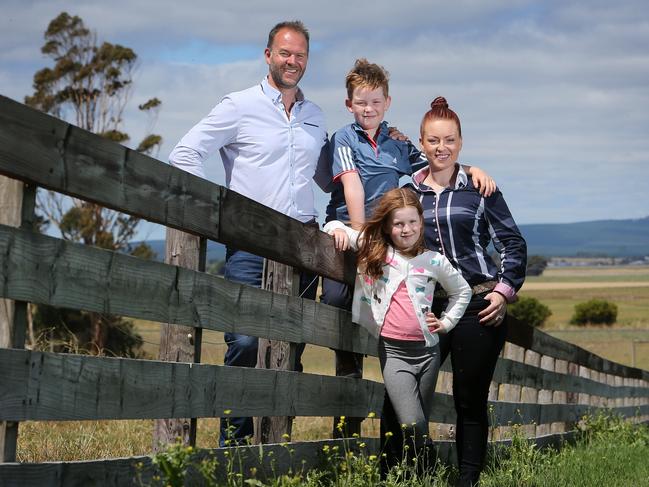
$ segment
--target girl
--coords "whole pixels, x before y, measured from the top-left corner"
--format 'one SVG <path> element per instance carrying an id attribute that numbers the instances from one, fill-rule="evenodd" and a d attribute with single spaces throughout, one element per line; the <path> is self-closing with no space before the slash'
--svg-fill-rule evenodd
<path id="1" fill-rule="evenodd" d="M 352 305 L 352 319 L 379 337 L 379 358 L 385 386 L 405 435 L 418 453 L 428 437 L 428 420 L 440 364 L 439 341 L 438 334 L 449 332 L 461 317 L 471 298 L 471 291 L 467 283 L 444 256 L 436 252 L 424 249 L 423 210 L 414 192 L 402 188 L 389 190 L 378 202 L 372 215 L 359 232 L 348 227 L 339 221 L 332 221 L 325 225 L 325 231 L 334 236 L 337 250 L 346 250 L 349 246 L 358 251 L 358 269 Z M 447 306 L 438 319 L 430 310 L 436 283 L 441 285 L 448 295 Z"/>

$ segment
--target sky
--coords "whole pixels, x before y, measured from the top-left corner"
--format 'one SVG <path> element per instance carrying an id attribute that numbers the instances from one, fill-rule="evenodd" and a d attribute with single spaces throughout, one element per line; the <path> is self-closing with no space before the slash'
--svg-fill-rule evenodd
<path id="1" fill-rule="evenodd" d="M 97 32 L 98 39 L 131 47 L 138 54 L 139 62 L 130 108 L 126 109 L 124 127 L 135 147 L 145 133 L 146 123 L 135 107 L 155 95 L 164 103 L 154 130 L 165 140 L 157 157 L 164 162 L 176 142 L 226 94 L 257 84 L 268 71 L 262 55 L 270 28 L 279 21 L 301 19 L 311 31 L 311 49 L 307 71 L 300 84 L 306 96 L 325 111 L 329 134 L 353 120 L 344 105 L 344 77 L 359 56 L 382 65 L 389 71 L 392 104 L 385 118 L 417 142 L 420 120 L 434 97 L 443 95 L 462 120 L 463 144 L 460 162 L 480 166 L 495 178 L 518 224 L 637 218 L 649 217 L 649 3 L 645 0 L 589 1 L 466 0 L 446 1 L 402 0 L 398 2 L 339 1 L 317 2 L 204 0 L 179 2 L 164 0 L 85 0 L 81 2 L 53 0 L 2 0 L 0 23 L 0 94 L 21 101 L 32 92 L 33 72 L 53 63 L 39 52 L 47 24 L 62 11 L 82 17 L 87 26 Z M 218 155 L 207 160 L 207 178 L 224 185 L 223 170 Z M 144 224 L 139 238 L 164 238 L 163 227 Z M 328 196 L 317 190 L 316 202 L 322 219 Z"/>

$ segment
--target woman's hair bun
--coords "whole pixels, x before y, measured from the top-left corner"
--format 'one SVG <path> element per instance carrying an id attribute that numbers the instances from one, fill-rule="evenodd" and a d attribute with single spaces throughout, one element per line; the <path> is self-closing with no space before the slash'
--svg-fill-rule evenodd
<path id="1" fill-rule="evenodd" d="M 431 108 L 434 109 L 439 107 L 447 109 L 449 108 L 449 106 L 445 98 L 440 96 L 438 96 L 433 100 L 431 104 Z"/>

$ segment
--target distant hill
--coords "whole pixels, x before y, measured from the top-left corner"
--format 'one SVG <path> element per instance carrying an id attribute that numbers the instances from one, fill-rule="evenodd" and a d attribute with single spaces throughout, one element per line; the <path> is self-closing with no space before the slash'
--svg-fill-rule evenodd
<path id="1" fill-rule="evenodd" d="M 627 257 L 642 256 L 649 255 L 649 216 L 641 219 L 615 220 L 607 220 L 571 223 L 557 224 L 529 224 L 519 226 L 528 244 L 528 254 L 553 257 L 594 256 Z M 221 244 L 209 241 L 207 251 L 207 262 L 225 259 L 225 247 Z M 164 259 L 165 240 L 152 240 L 147 242 L 157 254 L 159 260 Z"/>
<path id="2" fill-rule="evenodd" d="M 225 245 L 212 241 L 208 241 L 207 250 L 207 262 L 223 260 L 225 259 Z M 157 259 L 160 261 L 164 260 L 165 250 L 165 240 L 150 240 L 146 242 L 153 250 L 157 255 Z"/>
<path id="3" fill-rule="evenodd" d="M 560 224 L 534 224 L 520 225 L 520 229 L 528 244 L 528 254 L 550 257 L 593 256 L 628 257 L 649 255 L 649 216 L 641 219 L 613 220 L 607 220 L 583 222 Z"/>

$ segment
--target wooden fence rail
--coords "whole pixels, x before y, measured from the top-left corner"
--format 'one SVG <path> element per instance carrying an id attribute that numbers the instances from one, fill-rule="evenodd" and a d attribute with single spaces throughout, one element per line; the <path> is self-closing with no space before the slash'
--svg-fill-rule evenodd
<path id="1" fill-rule="evenodd" d="M 349 283 L 354 281 L 353 255 L 336 253 L 329 236 L 225 189 L 0 96 L 0 174 L 101 205 L 204 238 L 222 242 L 292 266 Z M 352 322 L 349 313 L 316 302 L 238 284 L 205 273 L 73 243 L 18 228 L 0 225 L 0 297 L 15 300 L 221 331 L 377 355 L 377 339 Z M 41 352 L 0 348 L 0 422 L 59 420 L 219 417 L 228 408 L 235 415 L 278 416 L 332 416 L 365 417 L 371 412 L 380 413 L 384 386 L 372 381 L 275 370 L 249 369 L 200 364 L 112 358 Z M 490 399 L 496 425 L 523 424 L 539 444 L 550 444 L 574 435 L 569 428 L 585 414 L 605 408 L 640 421 L 649 419 L 649 372 L 612 362 L 511 319 L 507 347 L 495 370 Z M 136 464 L 142 461 L 145 477 L 152 471 L 149 457 L 82 462 L 0 463 L 0 487 L 18 485 L 130 485 Z M 303 459 L 307 468 L 320 463 L 322 447 L 342 440 L 291 443 L 294 454 L 285 458 L 286 445 L 266 445 L 266 451 L 276 451 L 279 470 Z M 456 421 L 450 390 L 450 366 L 444 365 L 430 417 L 443 427 Z M 453 457 L 452 442 L 438 442 L 442 458 Z M 259 460 L 258 450 L 248 448 L 246 467 Z M 368 452 L 380 449 L 377 439 L 366 439 Z M 223 459 L 223 449 L 207 452 Z M 507 433 L 504 427 L 494 440 Z"/>

